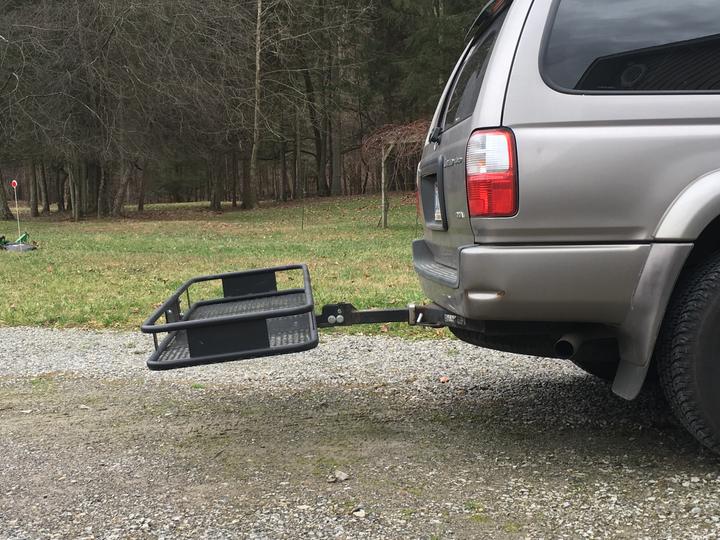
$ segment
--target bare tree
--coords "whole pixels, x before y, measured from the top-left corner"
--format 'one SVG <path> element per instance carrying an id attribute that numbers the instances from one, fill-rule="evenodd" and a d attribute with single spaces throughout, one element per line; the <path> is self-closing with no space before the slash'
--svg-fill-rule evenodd
<path id="1" fill-rule="evenodd" d="M 27 166 L 30 170 L 30 194 L 29 201 L 30 213 L 31 217 L 36 217 L 39 215 L 38 206 L 37 188 L 38 184 L 37 173 L 37 167 L 35 163 L 31 161 Z"/>
<path id="2" fill-rule="evenodd" d="M 250 165 L 250 175 L 246 182 L 243 197 L 243 208 L 248 209 L 253 209 L 256 205 L 256 190 L 258 167 L 258 154 L 260 141 L 261 89 L 262 82 L 261 79 L 262 72 L 261 68 L 263 32 L 263 5 L 262 0 L 256 0 L 255 50 L 255 66 L 253 112 L 253 129 Z"/>
<path id="3" fill-rule="evenodd" d="M 193 0 L 143 0 L 128 3 L 122 0 L 73 0 L 65 2 L 0 0 L 0 161 L 36 163 L 33 202 L 41 201 L 44 213 L 55 202 L 60 212 L 70 208 L 72 220 L 92 215 L 120 214 L 129 194 L 143 206 L 146 197 L 207 198 L 216 210 L 227 197 L 236 201 L 238 179 L 242 177 L 242 207 L 255 207 L 260 193 L 282 199 L 301 196 L 307 191 L 306 164 L 313 160 L 319 194 L 343 192 L 346 148 L 359 145 L 358 119 L 368 111 L 346 105 L 362 86 L 360 51 L 370 23 L 370 0 L 210 0 L 200 3 Z"/>
<path id="4" fill-rule="evenodd" d="M 0 170 L 0 219 L 5 220 L 14 220 L 15 218 L 10 209 L 8 203 L 8 199 L 5 186 L 5 178 Z"/>

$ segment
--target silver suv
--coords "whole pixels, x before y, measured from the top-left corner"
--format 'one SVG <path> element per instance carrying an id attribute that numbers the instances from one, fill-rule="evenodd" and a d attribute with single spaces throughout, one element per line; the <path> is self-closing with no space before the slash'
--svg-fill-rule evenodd
<path id="1" fill-rule="evenodd" d="M 454 314 L 474 323 L 475 330 L 453 329 L 460 339 L 485 347 L 540 356 L 570 358 L 584 370 L 613 381 L 613 391 L 628 400 L 637 397 L 650 371 L 657 375 L 679 419 L 706 446 L 720 452 L 720 6 L 719 0 L 493 0 L 483 9 L 468 37 L 468 44 L 439 103 L 418 172 L 419 199 L 425 226 L 424 239 L 414 243 L 414 264 L 427 297 Z"/>

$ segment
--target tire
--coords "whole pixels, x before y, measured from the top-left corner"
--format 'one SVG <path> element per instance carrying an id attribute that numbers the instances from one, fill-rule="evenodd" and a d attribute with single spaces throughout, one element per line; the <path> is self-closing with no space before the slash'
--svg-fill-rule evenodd
<path id="1" fill-rule="evenodd" d="M 720 454 L 720 252 L 716 252 L 701 263 L 685 271 L 681 277 L 668 307 L 655 350 L 655 359 L 662 389 L 676 417 L 699 442 L 714 452 Z"/>

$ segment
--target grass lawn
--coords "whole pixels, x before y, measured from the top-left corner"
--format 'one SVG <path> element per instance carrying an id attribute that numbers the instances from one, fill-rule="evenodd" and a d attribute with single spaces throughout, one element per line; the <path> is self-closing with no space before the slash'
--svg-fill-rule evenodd
<path id="1" fill-rule="evenodd" d="M 422 233 L 416 223 L 414 195 L 405 194 L 392 197 L 389 230 L 378 229 L 379 197 L 360 197 L 306 201 L 305 208 L 299 203 L 268 207 L 248 212 L 230 210 L 218 215 L 205 210 L 205 205 L 150 205 L 142 216 L 129 210 L 127 220 L 91 220 L 75 223 L 51 217 L 23 221 L 23 227 L 40 246 L 39 251 L 23 254 L 0 252 L 0 325 L 10 326 L 27 325 L 100 328 L 136 329 L 151 311 L 185 281 L 193 276 L 292 263 L 306 262 L 311 269 L 316 305 L 346 300 L 361 308 L 399 306 L 424 300 L 412 268 L 410 242 Z M 355 327 L 356 332 L 386 332 L 407 336 L 433 336 L 436 332 L 396 325 L 389 328 Z M 0 235 L 16 237 L 15 223 L 0 221 Z"/>

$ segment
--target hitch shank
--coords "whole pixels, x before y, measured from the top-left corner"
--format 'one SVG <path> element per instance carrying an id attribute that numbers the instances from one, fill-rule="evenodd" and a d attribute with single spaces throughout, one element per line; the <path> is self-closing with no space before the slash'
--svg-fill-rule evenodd
<path id="1" fill-rule="evenodd" d="M 412 304 L 405 308 L 359 310 L 349 303 L 337 303 L 323 306 L 321 313 L 315 316 L 318 328 L 327 328 L 368 324 L 391 323 L 406 323 L 412 326 L 423 326 L 437 328 L 451 326 L 466 327 L 467 321 L 463 318 L 453 314 L 434 304 L 419 306 Z"/>

